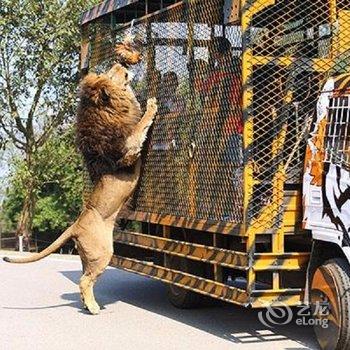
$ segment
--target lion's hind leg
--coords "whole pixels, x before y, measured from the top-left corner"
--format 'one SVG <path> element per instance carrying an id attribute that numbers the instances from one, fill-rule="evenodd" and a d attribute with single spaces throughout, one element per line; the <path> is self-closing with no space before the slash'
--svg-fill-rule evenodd
<path id="1" fill-rule="evenodd" d="M 95 315 L 99 313 L 100 307 L 96 301 L 94 295 L 93 288 L 96 281 L 99 276 L 104 272 L 108 265 L 112 257 L 113 252 L 101 251 L 101 255 L 98 259 L 91 262 L 89 260 L 86 264 L 85 272 L 81 278 L 79 286 L 83 303 L 85 308 L 89 310 L 91 314 Z"/>
<path id="2" fill-rule="evenodd" d="M 89 310 L 91 314 L 96 315 L 100 312 L 100 308 L 96 301 L 94 297 L 93 288 L 94 284 L 96 280 L 93 275 L 86 273 L 84 273 L 80 280 L 80 284 L 79 284 L 82 302 L 83 302 L 85 308 Z"/>
<path id="3" fill-rule="evenodd" d="M 87 264 L 86 259 L 83 253 L 79 247 L 79 245 L 76 246 L 78 247 L 76 247 L 80 256 L 82 265 L 82 272 L 84 276 L 87 270 Z M 81 291 L 81 287 L 80 289 L 80 297 L 84 308 L 87 309 L 84 298 L 84 295 Z"/>
<path id="4" fill-rule="evenodd" d="M 100 308 L 95 299 L 93 289 L 95 283 L 97 279 L 104 271 L 110 262 L 113 252 L 113 223 L 105 220 L 97 210 L 93 208 L 87 207 L 80 216 L 75 225 L 77 234 L 76 236 L 77 246 L 83 265 L 83 274 L 80 280 L 79 286 L 82 300 L 84 307 L 88 309 L 92 314 L 99 314 Z"/>

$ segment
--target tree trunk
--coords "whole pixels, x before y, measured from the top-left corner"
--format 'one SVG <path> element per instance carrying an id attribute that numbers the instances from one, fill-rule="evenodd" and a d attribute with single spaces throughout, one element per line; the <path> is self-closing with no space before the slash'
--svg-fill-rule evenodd
<path id="1" fill-rule="evenodd" d="M 34 194 L 32 188 L 28 188 L 26 196 L 21 212 L 19 221 L 17 227 L 17 232 L 16 230 L 17 235 L 23 235 L 24 246 L 25 250 L 30 251 L 30 242 L 32 231 L 32 225 L 35 203 Z"/>
<path id="2" fill-rule="evenodd" d="M 26 192 L 19 220 L 17 226 L 16 235 L 23 235 L 23 242 L 24 250 L 30 251 L 31 238 L 32 232 L 32 225 L 35 207 L 35 185 L 34 181 L 31 176 L 25 184 Z M 31 160 L 31 152 L 27 152 L 26 159 L 27 166 L 29 170 L 29 175 L 32 172 L 30 171 L 32 163 Z"/>

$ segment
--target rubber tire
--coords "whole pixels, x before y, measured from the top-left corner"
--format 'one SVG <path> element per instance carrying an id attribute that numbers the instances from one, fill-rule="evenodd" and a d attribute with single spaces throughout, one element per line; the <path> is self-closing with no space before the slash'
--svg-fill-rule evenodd
<path id="1" fill-rule="evenodd" d="M 172 284 L 167 284 L 167 296 L 170 303 L 177 308 L 184 309 L 190 309 L 197 308 L 203 305 L 205 298 L 200 294 Z M 169 256 L 169 267 L 175 270 L 185 271 L 183 272 L 191 273 L 191 263 L 187 260 L 179 258 L 175 256 Z"/>
<path id="2" fill-rule="evenodd" d="M 331 323 L 326 330 L 320 326 L 314 326 L 316 337 L 322 350 L 345 350 L 350 349 L 350 270 L 348 262 L 344 259 L 337 258 L 329 260 L 324 263 L 316 269 L 312 277 L 310 293 L 311 299 L 311 305 L 315 305 L 315 300 L 320 297 L 319 290 L 328 291 L 324 286 L 329 286 L 333 296 L 335 296 L 334 307 L 329 308 L 331 313 L 337 308 L 339 311 L 339 316 L 335 323 Z M 322 281 L 326 281 L 321 287 L 320 279 L 317 278 L 322 278 Z M 318 285 L 321 289 L 314 289 Z"/>

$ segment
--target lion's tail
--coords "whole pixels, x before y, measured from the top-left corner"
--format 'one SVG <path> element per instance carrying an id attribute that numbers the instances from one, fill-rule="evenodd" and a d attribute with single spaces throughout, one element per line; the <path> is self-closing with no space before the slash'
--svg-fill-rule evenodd
<path id="1" fill-rule="evenodd" d="M 34 254 L 30 256 L 23 258 L 12 258 L 4 257 L 3 260 L 10 263 L 28 263 L 35 262 L 44 258 L 53 253 L 57 250 L 72 237 L 73 231 L 73 225 L 72 225 L 59 237 L 48 247 L 39 253 Z"/>

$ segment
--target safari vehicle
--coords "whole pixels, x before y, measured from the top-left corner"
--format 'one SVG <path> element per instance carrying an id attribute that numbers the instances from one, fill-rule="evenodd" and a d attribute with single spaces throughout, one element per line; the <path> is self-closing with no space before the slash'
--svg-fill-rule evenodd
<path id="1" fill-rule="evenodd" d="M 114 44 L 131 32 L 144 45 L 143 62 L 133 68 L 135 74 L 134 87 L 141 105 L 145 105 L 147 98 L 157 97 L 159 111 L 144 151 L 144 166 L 138 190 L 133 199 L 133 210 L 124 212 L 121 227 L 115 233 L 115 253 L 110 265 L 169 283 L 168 296 L 174 305 L 185 308 L 193 306 L 200 300 L 200 294 L 247 307 L 259 308 L 311 304 L 315 320 L 328 318 L 328 328 L 314 327 L 322 349 L 350 349 L 350 276 L 349 271 L 350 249 L 350 136 L 349 130 L 350 108 L 350 23 L 350 0 L 192 0 L 184 1 L 162 0 L 108 0 L 83 14 L 82 21 L 83 34 L 81 68 L 83 73 L 90 71 L 103 72 L 114 62 Z M 328 313 L 317 312 L 319 302 L 326 306 Z M 130 229 L 129 221 L 139 223 Z"/>

